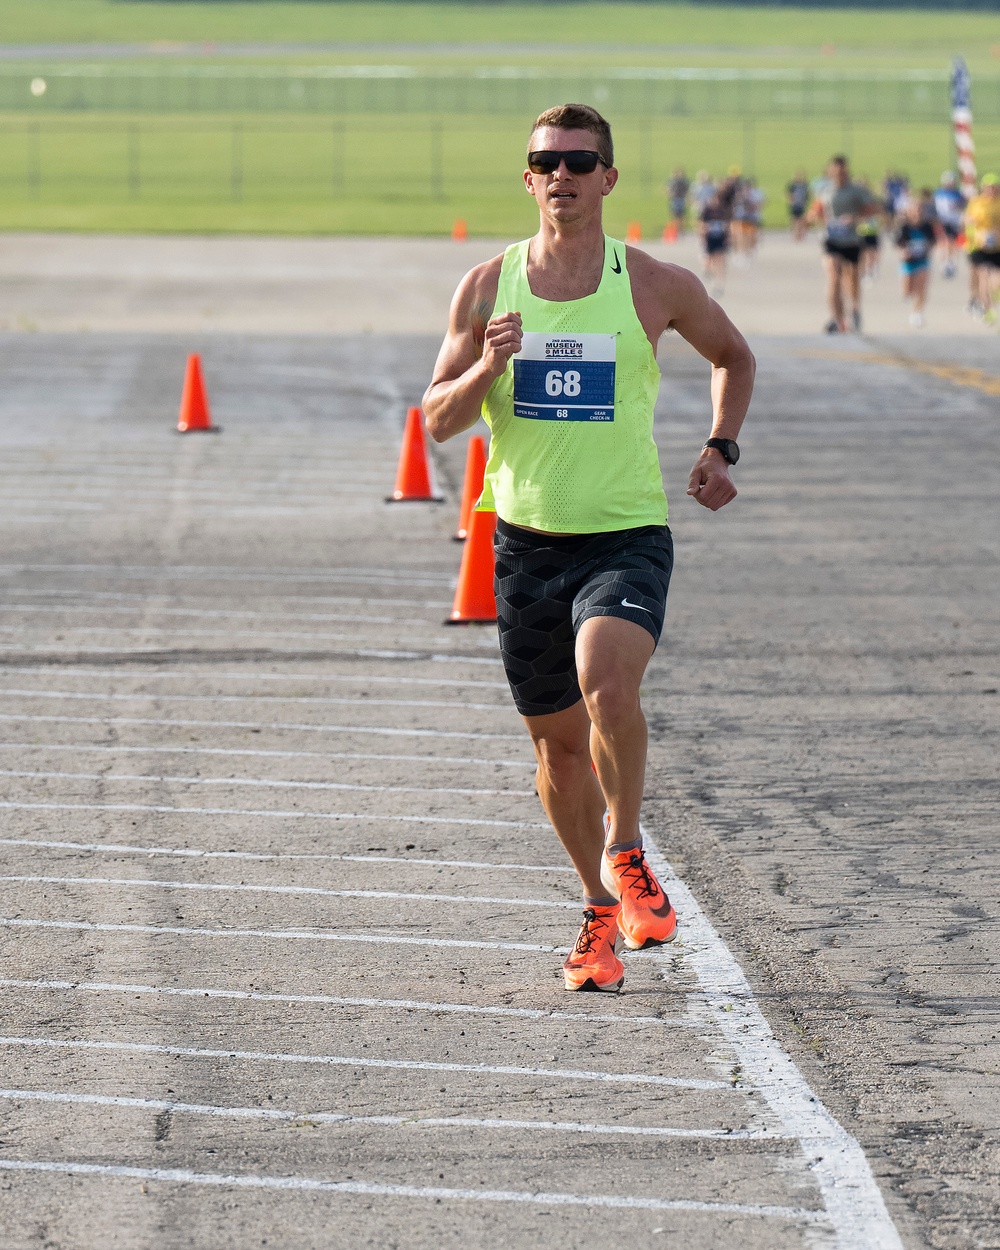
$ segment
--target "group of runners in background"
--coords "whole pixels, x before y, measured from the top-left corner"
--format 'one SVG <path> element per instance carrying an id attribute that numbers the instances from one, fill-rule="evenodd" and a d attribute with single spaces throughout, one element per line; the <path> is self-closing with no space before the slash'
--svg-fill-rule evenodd
<path id="1" fill-rule="evenodd" d="M 861 285 L 877 278 L 882 237 L 889 236 L 898 251 L 904 298 L 909 305 L 911 325 L 923 326 L 933 256 L 941 257 L 941 276 L 955 279 L 960 252 L 969 260 L 969 313 L 988 324 L 997 325 L 1000 296 L 1000 178 L 991 173 L 982 177 L 978 193 L 966 201 L 954 172 L 944 172 L 937 188 L 913 189 L 905 176 L 890 170 L 876 192 L 865 178 L 853 179 L 846 156 L 833 156 L 823 175 L 810 180 L 799 170 L 786 186 L 786 201 L 792 235 L 801 242 L 812 226 L 822 230 L 824 268 L 827 276 L 827 333 L 861 330 Z M 757 249 L 765 196 L 753 178 L 743 177 L 736 167 L 716 182 L 704 169 L 692 180 L 678 167 L 666 186 L 673 228 L 681 234 L 693 219 L 702 243 L 706 283 L 715 297 L 722 296 L 728 256 L 745 266 Z"/>

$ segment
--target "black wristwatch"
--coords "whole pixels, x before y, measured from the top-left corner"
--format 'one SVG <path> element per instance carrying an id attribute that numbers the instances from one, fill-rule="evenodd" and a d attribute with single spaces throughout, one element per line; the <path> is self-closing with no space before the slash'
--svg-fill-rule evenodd
<path id="1" fill-rule="evenodd" d="M 704 449 L 710 448 L 718 450 L 729 465 L 735 465 L 740 457 L 740 450 L 736 440 L 721 438 L 711 438 L 706 441 Z"/>

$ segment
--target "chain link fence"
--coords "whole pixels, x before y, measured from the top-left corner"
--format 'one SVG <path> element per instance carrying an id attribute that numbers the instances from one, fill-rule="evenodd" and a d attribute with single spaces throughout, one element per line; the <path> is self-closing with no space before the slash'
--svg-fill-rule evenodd
<path id="1" fill-rule="evenodd" d="M 950 112 L 948 71 L 863 72 L 610 67 L 599 72 L 573 73 L 530 67 L 489 66 L 466 70 L 433 70 L 405 65 L 296 67 L 59 65 L 31 70 L 19 66 L 0 66 L 0 111 L 36 113 L 97 111 L 142 114 L 188 113 L 435 114 L 443 118 L 498 113 L 528 117 L 565 100 L 589 101 L 614 119 L 724 116 L 775 119 L 825 118 L 896 121 L 944 121 Z M 972 101 L 977 120 L 1000 120 L 1000 78 L 977 78 Z"/>

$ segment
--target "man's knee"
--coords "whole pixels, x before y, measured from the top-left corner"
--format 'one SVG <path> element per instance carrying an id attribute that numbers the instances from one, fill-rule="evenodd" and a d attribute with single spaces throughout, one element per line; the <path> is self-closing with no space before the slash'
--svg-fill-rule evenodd
<path id="1" fill-rule="evenodd" d="M 590 719 L 600 732 L 612 732 L 617 728 L 630 722 L 639 711 L 639 689 L 630 679 L 628 675 L 611 668 L 597 674 L 580 673 L 580 684 Z"/>
<path id="2" fill-rule="evenodd" d="M 591 766 L 589 739 L 576 742 L 568 742 L 559 738 L 532 734 L 532 740 L 540 772 L 549 786 L 558 792 L 569 792 L 579 785 L 581 777 L 586 775 Z"/>

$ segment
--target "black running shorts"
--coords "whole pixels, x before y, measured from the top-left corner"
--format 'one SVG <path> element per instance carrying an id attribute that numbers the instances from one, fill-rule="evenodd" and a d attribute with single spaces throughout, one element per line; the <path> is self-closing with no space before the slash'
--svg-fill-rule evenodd
<path id="1" fill-rule="evenodd" d="M 667 594 L 673 563 L 673 540 L 667 525 L 642 527 L 604 533 L 560 536 L 537 534 L 498 520 L 495 538 L 496 569 L 495 581 L 500 649 L 515 704 L 522 716 L 537 716 L 564 710 L 582 698 L 575 663 L 575 637 L 582 623 L 593 616 L 613 616 L 632 621 L 647 630 L 657 643 L 663 627 Z"/>
<path id="2" fill-rule="evenodd" d="M 862 248 L 860 242 L 856 244 L 839 243 L 828 240 L 824 244 L 824 249 L 826 254 L 839 259 L 850 265 L 858 265 Z"/>

